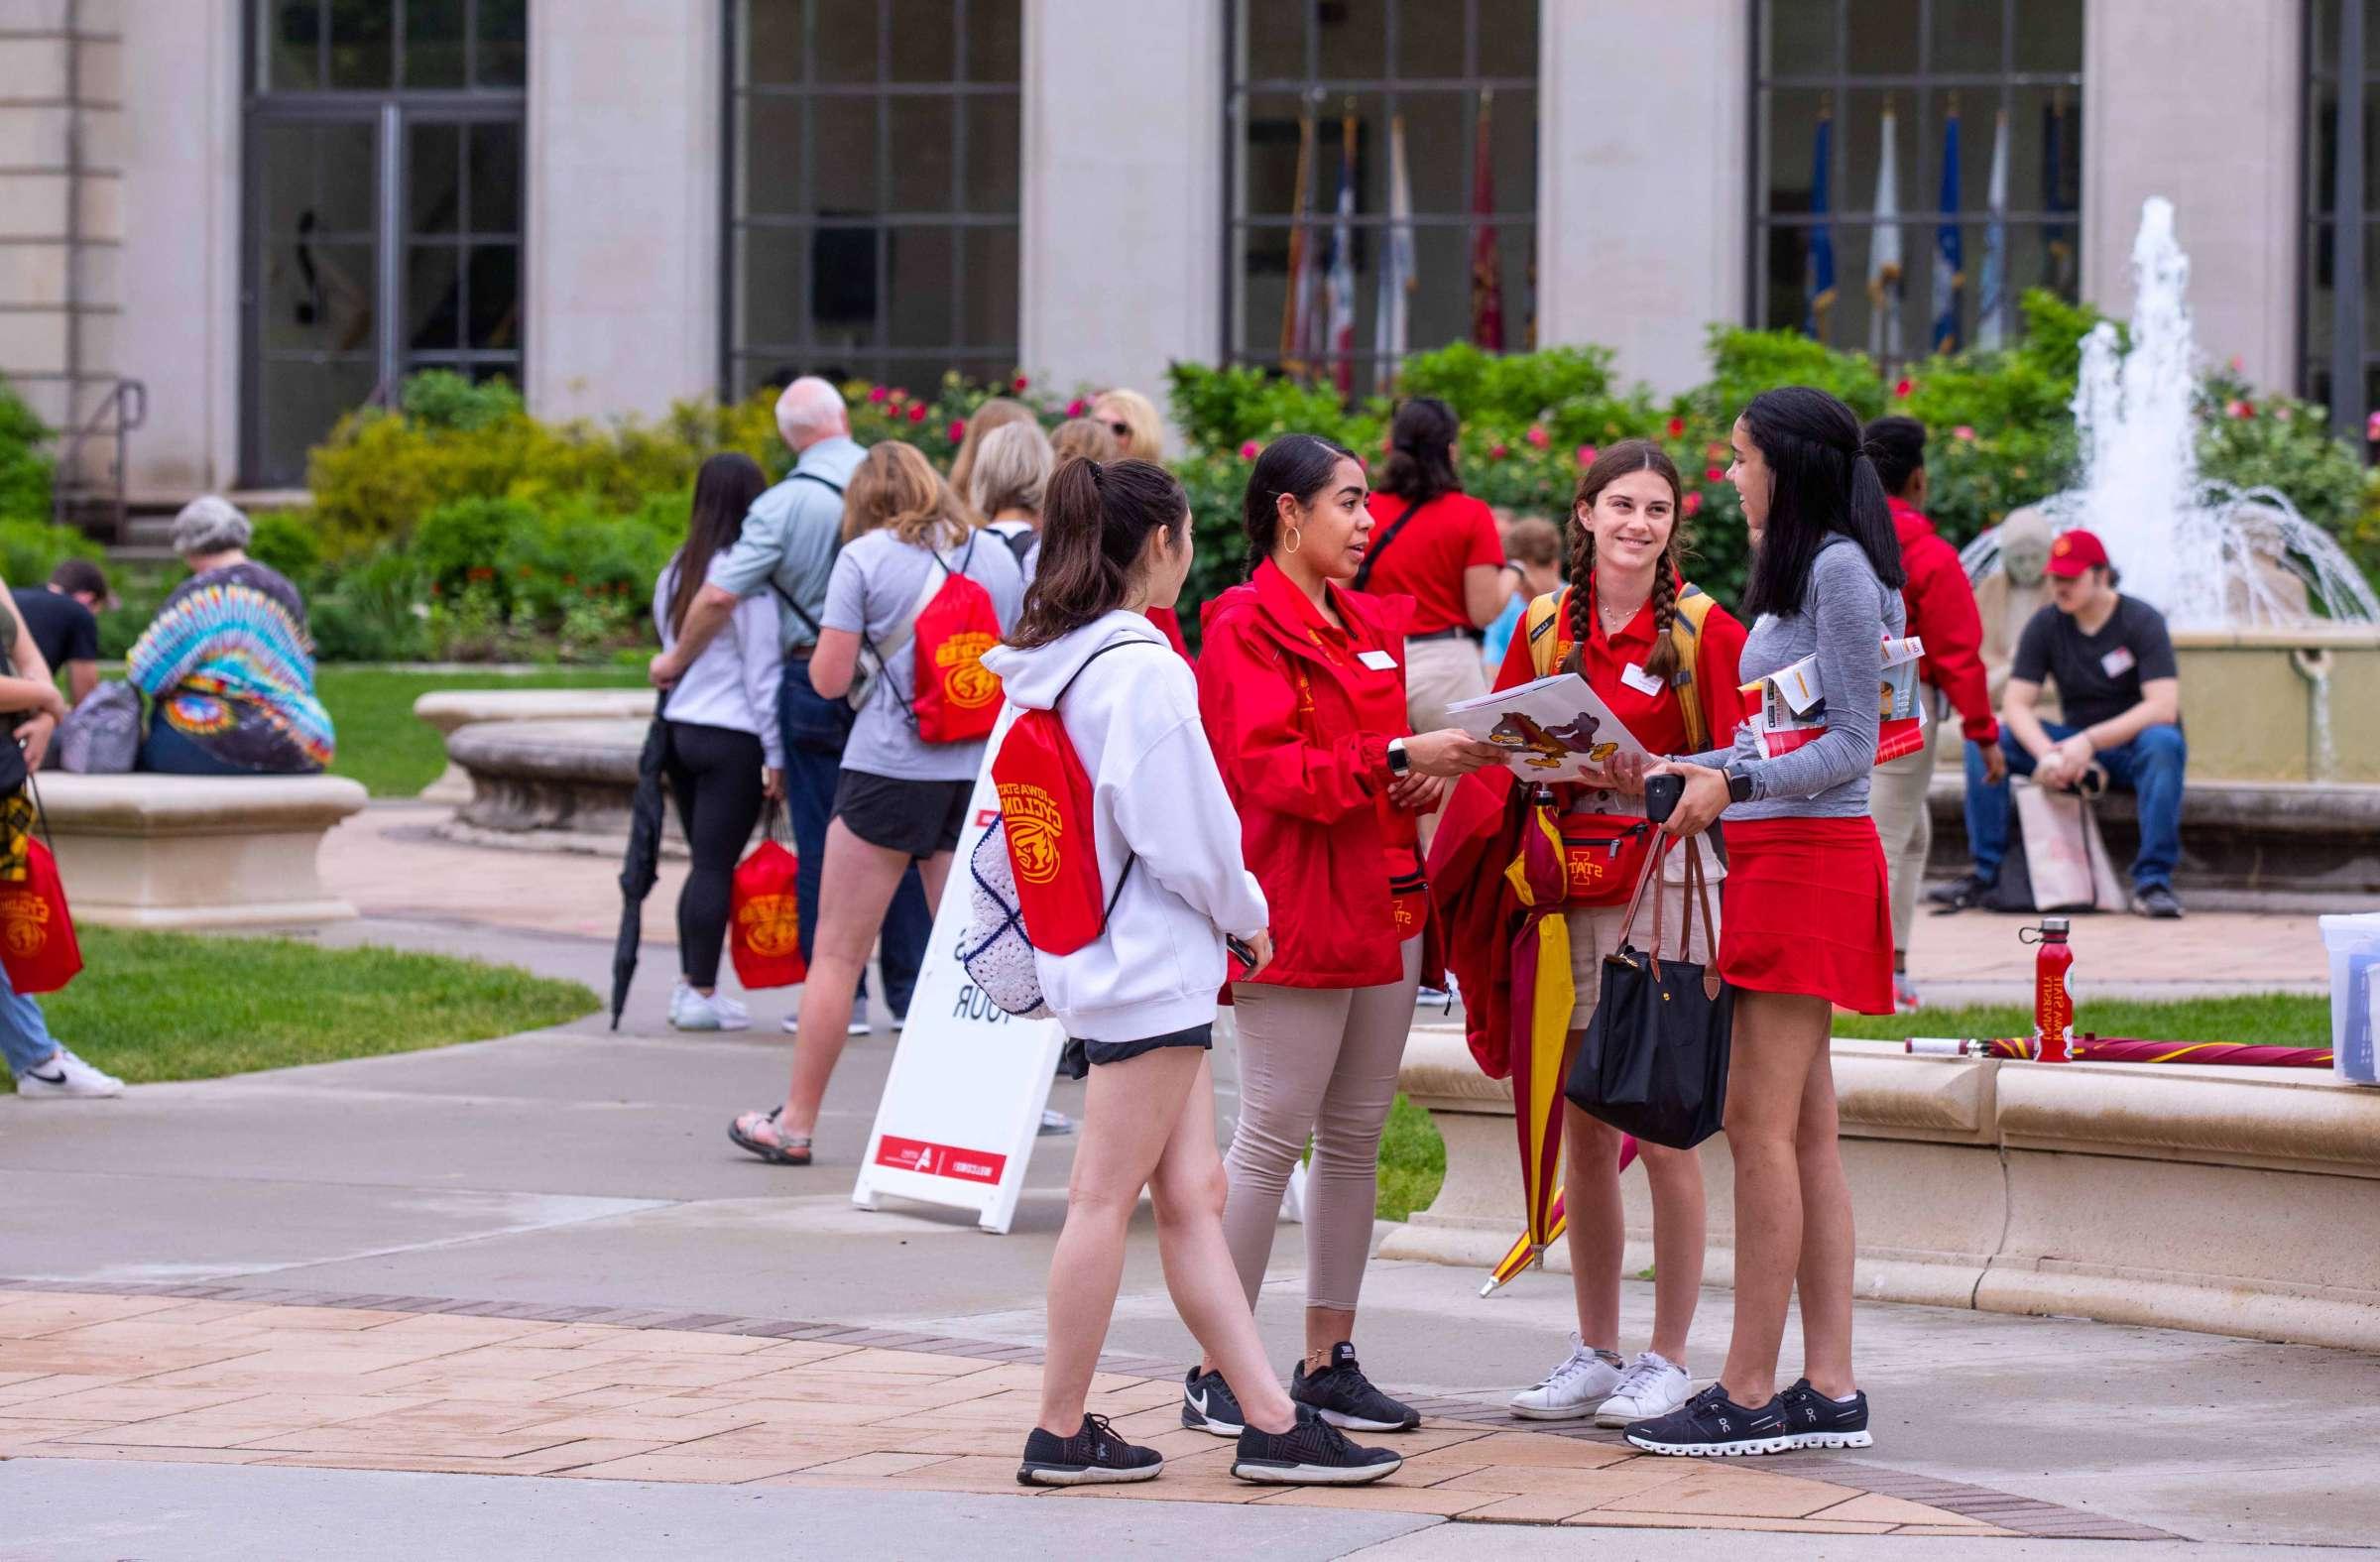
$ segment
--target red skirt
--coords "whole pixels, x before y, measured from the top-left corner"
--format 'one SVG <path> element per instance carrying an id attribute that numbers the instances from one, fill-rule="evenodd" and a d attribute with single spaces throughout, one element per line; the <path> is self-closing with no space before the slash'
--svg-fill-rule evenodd
<path id="1" fill-rule="evenodd" d="M 1818 997 L 1862 1014 L 1887 1015 L 1894 1012 L 1888 873 L 1873 819 L 1858 817 L 1785 818 L 1730 822 L 1724 826 L 1727 857 L 1719 964 L 1725 979 L 1743 990 Z"/>

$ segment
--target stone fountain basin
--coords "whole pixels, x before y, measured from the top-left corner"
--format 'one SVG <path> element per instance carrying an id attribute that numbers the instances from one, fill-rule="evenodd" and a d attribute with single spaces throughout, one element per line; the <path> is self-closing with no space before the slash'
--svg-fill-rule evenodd
<path id="1" fill-rule="evenodd" d="M 2271 1340 L 2380 1351 L 2380 1094 L 2313 1071 L 2120 1064 L 2052 1064 L 1908 1055 L 1892 1043 L 1837 1039 L 1833 1046 L 1845 1165 L 1858 1225 L 1857 1291 L 1862 1297 L 2027 1315 L 2064 1314 Z M 1447 1143 L 1447 1177 L 1436 1200 L 1385 1239 L 1381 1256 L 1471 1265 L 1486 1273 L 1523 1229 L 1509 1084 L 1480 1074 L 1457 1026 L 1416 1028 L 1400 1073 L 1400 1087 L 1432 1116 Z M 1709 1210 L 1708 1283 L 1732 1285 L 1732 1163 L 1723 1135 L 1702 1146 Z M 1629 1271 L 1652 1262 L 1650 1209 L 1643 1177 L 1622 1176 Z M 1567 1252 L 1557 1243 L 1547 1264 L 1567 1270 Z M 1564 1283 L 1523 1275 L 1515 1284 Z"/>
<path id="2" fill-rule="evenodd" d="M 2363 625 L 2282 630 L 2175 633 L 2193 779 L 2380 784 L 2380 631 Z M 2308 674 L 2318 666 L 2324 672 L 2320 682 Z"/>
<path id="3" fill-rule="evenodd" d="M 639 757 L 650 719 L 490 720 L 458 727 L 445 739 L 449 760 L 468 777 L 472 792 L 438 833 L 479 844 L 617 856 L 626 844 Z M 683 856 L 684 847 L 673 809 L 664 809 L 663 851 Z"/>

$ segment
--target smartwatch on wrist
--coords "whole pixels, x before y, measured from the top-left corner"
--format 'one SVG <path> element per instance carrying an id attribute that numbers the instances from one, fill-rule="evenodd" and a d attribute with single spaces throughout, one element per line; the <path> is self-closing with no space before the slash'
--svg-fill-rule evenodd
<path id="1" fill-rule="evenodd" d="M 1743 803 L 1752 800 L 1753 790 L 1752 777 L 1747 772 L 1727 771 L 1726 775 L 1729 799 L 1731 803 Z"/>
<path id="2" fill-rule="evenodd" d="M 1401 780 L 1411 774 L 1411 761 L 1404 748 L 1404 739 L 1391 739 L 1386 747 L 1386 764 L 1392 778 Z"/>

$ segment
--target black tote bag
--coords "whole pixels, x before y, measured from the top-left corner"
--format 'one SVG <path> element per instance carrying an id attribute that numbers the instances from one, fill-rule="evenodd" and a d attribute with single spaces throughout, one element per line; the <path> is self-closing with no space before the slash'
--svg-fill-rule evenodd
<path id="1" fill-rule="evenodd" d="M 1651 953 L 1632 944 L 1633 924 L 1649 886 L 1658 885 L 1662 858 L 1676 843 L 1666 836 L 1648 857 L 1623 921 L 1618 950 L 1603 962 L 1600 1000 L 1566 1084 L 1565 1095 L 1584 1112 L 1642 1141 L 1677 1148 L 1691 1148 L 1721 1129 L 1728 1075 L 1733 991 L 1722 981 L 1716 968 L 1659 956 L 1663 943 L 1663 898 L 1655 892 Z M 1699 902 L 1705 924 L 1717 934 L 1699 855 L 1689 848 L 1686 878 L 1686 923 L 1681 947 L 1690 949 L 1695 907 Z"/>

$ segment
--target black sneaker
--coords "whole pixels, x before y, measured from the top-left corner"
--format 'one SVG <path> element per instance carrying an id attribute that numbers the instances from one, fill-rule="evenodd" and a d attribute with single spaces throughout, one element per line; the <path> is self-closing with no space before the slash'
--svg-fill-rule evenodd
<path id="1" fill-rule="evenodd" d="M 1782 1453 L 1799 1446 L 1789 1429 L 1779 1398 L 1755 1409 L 1734 1403 L 1717 1382 L 1667 1415 L 1630 1424 L 1623 1430 L 1626 1442 L 1647 1452 L 1669 1456 L 1718 1457 Z"/>
<path id="2" fill-rule="evenodd" d="M 1937 908 L 1936 914 L 1949 914 L 1986 904 L 1991 894 L 1996 887 L 1996 880 L 1987 880 L 1972 872 L 1954 883 L 1936 886 L 1927 892 L 1927 898 Z"/>
<path id="3" fill-rule="evenodd" d="M 1154 1479 L 1163 1471 L 1163 1457 L 1154 1449 L 1131 1445 L 1115 1433 L 1107 1417 L 1087 1414 L 1078 1433 L 1064 1439 L 1037 1427 L 1030 1432 L 1016 1479 L 1020 1485 L 1068 1486 L 1139 1482 Z"/>
<path id="4" fill-rule="evenodd" d="M 1368 1431 L 1410 1431 L 1419 1426 L 1420 1413 L 1386 1395 L 1368 1382 L 1360 1369 L 1352 1344 L 1342 1341 L 1333 1347 L 1330 1366 L 1309 1376 L 1302 1360 L 1294 1371 L 1288 1392 L 1292 1400 L 1315 1410 L 1323 1419 L 1341 1428 Z"/>
<path id="5" fill-rule="evenodd" d="M 2143 916 L 2159 919 L 2179 919 L 2185 915 L 2184 906 L 2175 892 L 2168 885 L 2154 885 L 2136 891 L 2133 897 L 2133 909 Z"/>
<path id="6" fill-rule="evenodd" d="M 1220 1372 L 1201 1373 L 1194 1367 L 1185 1373 L 1181 1423 L 1187 1429 L 1204 1432 L 1220 1437 L 1239 1437 L 1245 1429 L 1245 1418 L 1236 1397 Z"/>
<path id="7" fill-rule="evenodd" d="M 1297 1422 L 1287 1433 L 1269 1434 L 1250 1425 L 1241 1432 L 1232 1475 L 1254 1484 L 1360 1485 L 1382 1479 L 1401 1467 L 1402 1457 L 1387 1449 L 1359 1447 L 1308 1405 L 1297 1406 Z"/>
<path id="8" fill-rule="evenodd" d="M 1874 1443 L 1868 1428 L 1868 1404 L 1863 1391 L 1856 1391 L 1847 1404 L 1818 1392 L 1805 1377 L 1778 1395 L 1776 1403 L 1782 1411 L 1797 1448 L 1868 1448 Z"/>

